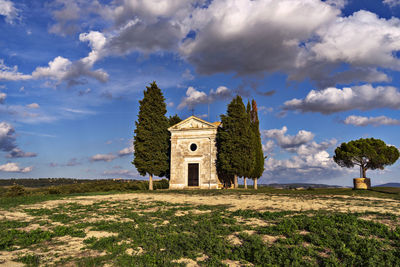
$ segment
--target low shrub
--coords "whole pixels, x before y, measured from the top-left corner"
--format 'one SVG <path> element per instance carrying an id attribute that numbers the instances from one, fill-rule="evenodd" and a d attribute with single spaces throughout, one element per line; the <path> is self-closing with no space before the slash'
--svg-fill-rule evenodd
<path id="1" fill-rule="evenodd" d="M 22 196 L 30 194 L 28 193 L 30 192 L 26 190 L 25 187 L 24 187 L 20 185 L 15 185 L 11 187 L 7 190 L 6 196 L 11 197 Z"/>

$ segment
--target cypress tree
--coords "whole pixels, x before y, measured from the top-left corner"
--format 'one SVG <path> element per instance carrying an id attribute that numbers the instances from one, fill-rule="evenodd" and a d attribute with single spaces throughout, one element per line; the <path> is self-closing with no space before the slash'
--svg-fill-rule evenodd
<path id="1" fill-rule="evenodd" d="M 233 180 L 236 189 L 238 186 L 237 177 L 243 177 L 251 171 L 251 159 L 252 161 L 251 153 L 251 142 L 249 142 L 250 131 L 249 118 L 246 112 L 246 110 L 241 97 L 239 95 L 232 100 L 227 109 L 227 115 L 221 115 L 222 128 L 221 126 L 217 133 L 217 164 L 218 172 L 223 174 L 228 177 L 234 176 Z"/>
<path id="2" fill-rule="evenodd" d="M 252 178 L 254 182 L 254 189 L 257 189 L 257 179 L 262 176 L 264 169 L 264 162 L 265 158 L 263 153 L 262 146 L 261 137 L 259 127 L 259 121 L 258 116 L 257 105 L 255 100 L 252 100 L 251 119 L 251 126 L 253 134 L 253 143 L 252 141 L 253 149 L 255 154 L 254 167 L 251 173 L 250 178 Z"/>
<path id="3" fill-rule="evenodd" d="M 247 104 L 246 111 L 248 119 L 249 134 L 248 138 L 248 142 L 252 143 L 251 144 L 250 149 L 247 154 L 249 157 L 249 161 L 250 165 L 246 172 L 245 176 L 243 177 L 244 179 L 244 188 L 247 189 L 247 178 L 251 178 L 253 170 L 255 167 L 255 139 L 251 117 L 252 116 L 251 112 L 252 112 L 250 103 L 248 100 Z"/>
<path id="4" fill-rule="evenodd" d="M 139 101 L 140 105 L 139 109 L 138 120 L 135 122 L 136 126 L 134 140 L 134 159 L 132 163 L 137 169 L 140 175 L 144 176 L 149 173 L 149 190 L 153 190 L 153 175 L 161 177 L 165 176 L 169 168 L 168 155 L 168 141 L 169 137 L 168 126 L 168 120 L 165 115 L 167 111 L 166 108 L 165 99 L 161 91 L 154 81 L 149 87 L 146 86 L 143 99 Z"/>

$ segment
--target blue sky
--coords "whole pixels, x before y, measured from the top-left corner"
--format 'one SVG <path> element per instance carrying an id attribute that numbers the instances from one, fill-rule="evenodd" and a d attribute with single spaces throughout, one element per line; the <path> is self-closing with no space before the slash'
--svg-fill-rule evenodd
<path id="1" fill-rule="evenodd" d="M 234 95 L 240 94 L 245 101 L 255 99 L 258 105 L 264 152 L 268 156 L 260 183 L 280 183 L 303 182 L 349 185 L 359 173 L 358 169 L 344 169 L 337 166 L 332 159 L 334 149 L 343 142 L 366 137 L 380 138 L 388 144 L 400 147 L 400 81 L 399 77 L 400 23 L 400 1 L 396 0 L 280 0 L 189 0 L 136 0 L 94 1 L 72 0 L 26 1 L 0 0 L 0 131 L 0 178 L 23 177 L 131 178 L 142 179 L 132 164 L 132 140 L 138 105 L 146 85 L 155 80 L 163 91 L 170 115 L 178 114 L 183 119 L 194 113 L 205 120 L 217 121 Z M 373 183 L 399 182 L 400 162 L 383 170 L 367 172 Z"/>

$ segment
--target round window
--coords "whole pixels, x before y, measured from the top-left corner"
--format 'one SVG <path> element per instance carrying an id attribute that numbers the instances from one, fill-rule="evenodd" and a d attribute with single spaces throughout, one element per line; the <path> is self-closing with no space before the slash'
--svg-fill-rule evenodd
<path id="1" fill-rule="evenodd" d="M 197 149 L 197 145 L 193 143 L 190 145 L 190 150 L 192 151 L 196 151 Z"/>

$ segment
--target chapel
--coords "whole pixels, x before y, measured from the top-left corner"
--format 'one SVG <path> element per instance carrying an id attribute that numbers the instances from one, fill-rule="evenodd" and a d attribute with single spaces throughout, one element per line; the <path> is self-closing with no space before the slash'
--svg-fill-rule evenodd
<path id="1" fill-rule="evenodd" d="M 220 189 L 222 185 L 218 178 L 215 161 L 217 153 L 216 142 L 216 135 L 220 122 L 211 123 L 194 116 L 192 116 L 172 126 L 168 129 L 171 134 L 171 151 L 170 174 L 169 189 L 187 189 L 191 188 L 208 189 Z"/>

